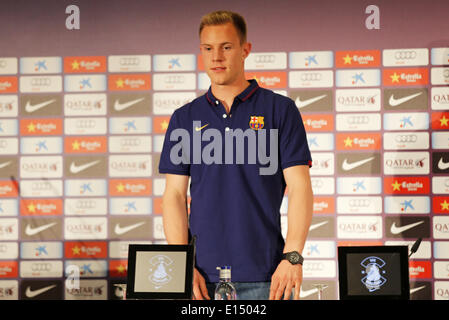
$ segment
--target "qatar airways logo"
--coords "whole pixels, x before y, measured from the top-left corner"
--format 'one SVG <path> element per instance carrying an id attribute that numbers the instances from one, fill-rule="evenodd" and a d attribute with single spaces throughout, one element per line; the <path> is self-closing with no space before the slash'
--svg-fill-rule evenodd
<path id="1" fill-rule="evenodd" d="M 449 105 L 449 88 L 445 87 L 433 87 L 431 93 L 431 97 L 432 109 L 437 110 L 446 110 L 448 105 Z"/>
<path id="2" fill-rule="evenodd" d="M 337 234 L 339 239 L 381 239 L 383 232 L 382 222 L 382 218 L 377 216 L 367 216 L 363 217 L 359 216 L 342 216 L 337 218 Z"/>
<path id="3" fill-rule="evenodd" d="M 170 135 L 170 141 L 177 142 L 170 150 L 170 159 L 172 163 L 176 165 L 183 164 L 204 164 L 208 165 L 215 164 L 234 164 L 235 157 L 235 164 L 256 164 L 256 156 L 259 164 L 263 166 L 259 170 L 259 175 L 272 175 L 276 173 L 278 169 L 278 129 L 269 129 L 269 155 L 267 155 L 267 134 L 268 130 L 264 129 L 235 129 L 226 128 L 224 139 L 219 129 L 207 128 L 208 124 L 202 124 L 201 121 L 193 121 L 193 138 L 188 130 L 180 128 L 173 130 Z M 247 163 L 245 163 L 245 150 L 247 153 Z M 212 141 L 206 145 L 202 143 Z M 225 147 L 223 156 L 223 142 Z"/>
<path id="4" fill-rule="evenodd" d="M 372 104 L 376 103 L 376 96 L 349 96 L 345 97 L 338 97 L 337 101 L 342 105 L 354 105 L 363 106 L 368 104 Z"/>

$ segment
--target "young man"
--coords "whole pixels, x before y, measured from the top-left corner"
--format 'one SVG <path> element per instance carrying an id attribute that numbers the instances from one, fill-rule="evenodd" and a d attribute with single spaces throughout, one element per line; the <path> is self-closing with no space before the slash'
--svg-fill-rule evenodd
<path id="1" fill-rule="evenodd" d="M 259 87 L 255 80 L 246 80 L 244 72 L 244 62 L 251 50 L 251 44 L 246 41 L 246 25 L 244 19 L 236 13 L 218 10 L 203 17 L 200 26 L 200 48 L 206 72 L 212 83 L 207 93 L 178 109 L 172 115 L 165 139 L 158 171 L 166 174 L 166 184 L 163 200 L 163 215 L 165 236 L 169 244 L 187 244 L 189 239 L 189 234 L 197 236 L 197 250 L 193 289 L 195 299 L 212 299 L 215 286 L 219 279 L 216 267 L 231 266 L 232 280 L 236 285 L 238 299 L 289 299 L 293 293 L 294 299 L 299 299 L 300 287 L 302 280 L 302 253 L 312 216 L 313 197 L 309 173 L 311 158 L 301 117 L 295 103 L 290 99 Z M 288 191 L 288 230 L 285 243 L 281 233 L 280 208 L 286 187 Z M 228 142 L 243 133 L 243 139 L 246 143 L 228 146 Z M 191 177 L 190 192 L 191 196 L 190 217 L 187 213 L 187 189 Z"/>

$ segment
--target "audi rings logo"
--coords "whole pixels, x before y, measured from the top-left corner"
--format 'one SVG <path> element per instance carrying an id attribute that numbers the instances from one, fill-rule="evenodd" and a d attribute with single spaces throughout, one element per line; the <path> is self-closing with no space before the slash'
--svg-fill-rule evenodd
<path id="1" fill-rule="evenodd" d="M 180 84 L 185 82 L 185 77 L 182 75 L 167 75 L 166 77 L 165 75 L 164 82 L 167 84 Z"/>
<path id="2" fill-rule="evenodd" d="M 358 124 L 356 125 L 368 124 L 369 122 L 369 117 L 367 116 L 349 116 L 347 119 L 347 123 L 353 125 Z"/>
<path id="3" fill-rule="evenodd" d="M 137 57 L 122 57 L 121 59 L 120 57 L 119 64 L 122 66 L 136 66 L 140 64 L 140 59 Z"/>
<path id="4" fill-rule="evenodd" d="M 371 200 L 367 199 L 352 199 L 350 200 L 349 201 L 349 206 L 353 208 L 365 208 L 370 206 L 371 204 Z"/>
<path id="5" fill-rule="evenodd" d="M 413 143 L 417 141 L 417 135 L 413 134 L 409 134 L 403 135 L 405 134 L 395 135 L 395 141 L 399 143 Z"/>
<path id="6" fill-rule="evenodd" d="M 48 272 L 52 270 L 52 264 L 50 263 L 33 263 L 31 266 L 31 270 L 34 272 Z"/>
<path id="7" fill-rule="evenodd" d="M 122 138 L 120 142 L 120 145 L 123 147 L 136 147 L 141 145 L 141 141 L 140 138 Z"/>
<path id="8" fill-rule="evenodd" d="M 37 181 L 32 183 L 32 190 L 35 191 L 42 191 L 51 190 L 52 188 L 52 186 L 50 182 L 44 181 Z"/>
<path id="9" fill-rule="evenodd" d="M 320 73 L 302 73 L 301 76 L 301 80 L 304 81 L 320 81 L 322 78 L 322 74 Z"/>
<path id="10" fill-rule="evenodd" d="M 276 59 L 277 58 L 273 55 L 256 55 L 254 58 L 255 63 L 274 63 Z"/>
<path id="11" fill-rule="evenodd" d="M 42 77 L 43 78 L 32 78 L 31 81 L 31 85 L 34 86 L 44 87 L 45 86 L 50 86 L 51 84 L 51 80 L 50 78 L 46 78 Z"/>
<path id="12" fill-rule="evenodd" d="M 396 51 L 395 54 L 395 58 L 398 60 L 408 60 L 415 59 L 417 55 L 416 51 L 412 50 L 402 50 L 400 51 Z"/>
<path id="13" fill-rule="evenodd" d="M 80 129 L 91 129 L 95 127 L 96 123 L 96 121 L 94 120 L 80 119 L 76 121 L 76 127 Z"/>

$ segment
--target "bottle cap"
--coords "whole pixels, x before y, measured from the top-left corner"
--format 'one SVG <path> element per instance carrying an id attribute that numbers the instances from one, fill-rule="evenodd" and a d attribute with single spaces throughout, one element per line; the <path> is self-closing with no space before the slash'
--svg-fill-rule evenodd
<path id="1" fill-rule="evenodd" d="M 220 271 L 219 275 L 220 279 L 231 279 L 231 267 L 229 266 L 224 266 L 222 267 L 216 267 L 216 269 Z"/>

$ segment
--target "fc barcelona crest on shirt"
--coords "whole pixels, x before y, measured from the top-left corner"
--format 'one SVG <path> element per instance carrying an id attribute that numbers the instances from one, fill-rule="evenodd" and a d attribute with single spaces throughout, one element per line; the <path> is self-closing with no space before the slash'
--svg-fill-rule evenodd
<path id="1" fill-rule="evenodd" d="M 252 116 L 251 115 L 249 124 L 251 129 L 258 130 L 263 128 L 264 126 L 264 117 L 256 116 Z"/>

